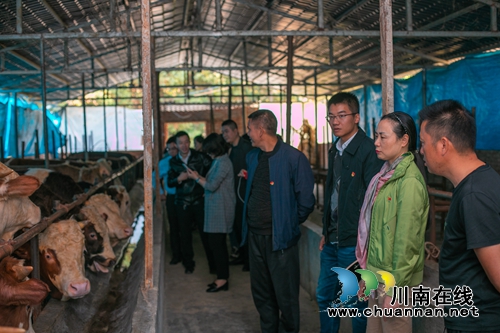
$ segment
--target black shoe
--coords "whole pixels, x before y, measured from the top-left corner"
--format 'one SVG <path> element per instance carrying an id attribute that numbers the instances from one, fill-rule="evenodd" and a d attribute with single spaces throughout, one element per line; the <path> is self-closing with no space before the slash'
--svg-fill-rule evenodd
<path id="1" fill-rule="evenodd" d="M 215 282 L 211 282 L 213 283 L 207 284 L 207 287 L 213 288 L 211 287 L 216 287 L 216 283 Z"/>
<path id="2" fill-rule="evenodd" d="M 239 265 L 244 263 L 244 260 L 242 256 L 239 257 L 233 260 L 229 261 L 229 265 Z"/>
<path id="3" fill-rule="evenodd" d="M 173 258 L 172 259 L 169 264 L 171 265 L 175 265 L 181 262 L 182 261 L 181 259 Z"/>
<path id="4" fill-rule="evenodd" d="M 242 268 L 243 273 L 244 272 L 248 272 L 250 270 L 248 265 L 244 265 Z"/>
<path id="5" fill-rule="evenodd" d="M 194 267 L 189 267 L 191 268 L 186 268 L 185 270 L 185 274 L 192 274 L 194 271 Z"/>
<path id="6" fill-rule="evenodd" d="M 213 286 L 208 288 L 206 291 L 207 292 L 211 293 L 221 291 L 219 290 L 227 291 L 228 289 L 228 281 L 225 281 L 227 282 L 223 285 L 219 287 L 215 284 L 215 282 Z"/>

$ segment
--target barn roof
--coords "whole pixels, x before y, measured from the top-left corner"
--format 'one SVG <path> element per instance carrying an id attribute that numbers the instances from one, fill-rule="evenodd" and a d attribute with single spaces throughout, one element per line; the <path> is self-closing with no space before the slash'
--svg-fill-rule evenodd
<path id="1" fill-rule="evenodd" d="M 372 83 L 380 79 L 379 0 L 185 0 L 151 0 L 151 20 L 152 34 L 155 38 L 155 64 L 157 69 L 172 70 L 176 68 L 209 69 L 260 84 L 286 84 L 288 36 L 294 36 L 294 84 L 299 85 L 306 83 L 313 84 L 316 72 L 319 95 L 361 84 Z M 140 72 L 140 38 L 141 24 L 140 1 L 134 0 L 1 0 L 0 6 L 0 91 L 24 91 L 38 94 L 40 90 L 41 50 L 43 46 L 47 84 L 48 98 L 73 98 L 81 95 L 82 78 L 88 90 L 121 84 L 137 77 Z M 446 65 L 459 58 L 500 47 L 500 38 L 496 25 L 500 2 L 492 0 L 393 0 L 394 59 L 395 74 L 411 70 Z M 220 27 L 217 13 L 220 3 Z M 323 3 L 322 9 L 318 10 L 318 3 Z"/>

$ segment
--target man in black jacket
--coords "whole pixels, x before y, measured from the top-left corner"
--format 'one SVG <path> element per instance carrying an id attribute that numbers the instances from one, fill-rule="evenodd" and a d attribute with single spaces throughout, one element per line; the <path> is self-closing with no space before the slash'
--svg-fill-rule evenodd
<path id="1" fill-rule="evenodd" d="M 323 235 L 319 244 L 321 269 L 317 289 L 317 299 L 320 310 L 321 333 L 335 333 L 339 331 L 340 317 L 328 317 L 327 309 L 338 297 L 340 286 L 337 274 L 331 270 L 332 266 L 345 268 L 356 260 L 355 251 L 357 240 L 359 216 L 366 189 L 373 176 L 380 170 L 383 162 L 377 158 L 373 142 L 358 125 L 360 120 L 359 109 L 359 102 L 356 96 L 350 93 L 337 93 L 327 103 L 327 118 L 334 134 L 337 138 L 328 155 L 328 173 L 325 191 L 323 226 Z M 366 316 L 352 318 L 353 333 L 364 333 L 366 329 Z M 367 306 L 367 302 L 358 302 L 357 307 L 362 308 Z"/>
<path id="2" fill-rule="evenodd" d="M 181 252 L 186 275 L 194 272 L 195 263 L 193 259 L 194 255 L 192 244 L 191 224 L 194 219 L 200 234 L 201 238 L 206 254 L 208 245 L 205 233 L 203 232 L 204 218 L 204 188 L 193 179 L 189 179 L 186 172 L 187 168 L 197 171 L 201 176 L 205 177 L 210 167 L 212 161 L 206 154 L 190 149 L 190 139 L 188 134 L 182 130 L 176 134 L 176 142 L 179 152 L 177 156 L 170 159 L 170 169 L 168 173 L 168 187 L 176 187 L 175 202 L 177 215 L 180 222 Z M 209 267 L 211 270 L 215 268 L 214 264 L 209 261 Z"/>

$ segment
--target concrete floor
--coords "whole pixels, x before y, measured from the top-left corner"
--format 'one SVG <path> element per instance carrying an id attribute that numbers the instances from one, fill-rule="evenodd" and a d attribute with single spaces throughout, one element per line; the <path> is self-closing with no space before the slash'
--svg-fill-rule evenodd
<path id="1" fill-rule="evenodd" d="M 164 308 L 165 310 L 163 327 L 165 332 L 185 333 L 240 332 L 260 332 L 259 315 L 255 308 L 250 291 L 250 283 L 249 272 L 241 272 L 242 266 L 230 266 L 229 290 L 216 293 L 206 293 L 206 285 L 214 280 L 215 276 L 209 274 L 208 267 L 199 236 L 198 232 L 193 232 L 193 238 L 196 266 L 194 273 L 189 275 L 185 274 L 181 263 L 173 266 L 168 264 L 171 258 L 170 250 L 167 243 L 167 250 L 165 270 Z M 300 300 L 301 316 L 301 332 L 311 333 L 319 331 L 319 316 L 316 302 L 310 299 L 309 295 L 301 288 Z"/>

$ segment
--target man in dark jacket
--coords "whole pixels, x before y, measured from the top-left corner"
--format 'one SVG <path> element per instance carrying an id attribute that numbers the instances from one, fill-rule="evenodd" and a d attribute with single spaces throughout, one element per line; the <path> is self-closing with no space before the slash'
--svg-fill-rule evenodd
<path id="1" fill-rule="evenodd" d="M 190 139 L 188 133 L 181 131 L 176 134 L 176 143 L 179 151 L 178 155 L 170 159 L 170 169 L 168 173 L 168 187 L 176 187 L 175 200 L 176 211 L 180 226 L 181 249 L 182 259 L 186 274 L 190 274 L 194 272 L 195 263 L 193 259 L 194 255 L 192 244 L 192 236 L 191 229 L 192 221 L 194 220 L 200 233 L 201 238 L 206 254 L 207 252 L 207 240 L 203 231 L 204 219 L 204 189 L 194 179 L 189 179 L 186 172 L 187 168 L 197 171 L 201 176 L 205 177 L 211 165 L 211 159 L 206 154 L 190 149 Z M 214 264 L 209 261 L 209 267 L 211 270 L 215 268 Z"/>
<path id="2" fill-rule="evenodd" d="M 338 138 L 329 152 L 328 161 L 329 166 L 326 184 L 324 204 L 323 233 L 319 246 L 321 267 L 317 290 L 317 300 L 320 312 L 321 333 L 335 333 L 339 331 L 340 318 L 328 316 L 327 309 L 338 297 L 340 286 L 337 274 L 331 270 L 332 266 L 345 268 L 356 260 L 355 251 L 357 239 L 359 215 L 363 202 L 366 189 L 373 176 L 380 170 L 383 162 L 377 158 L 373 141 L 358 126 L 360 120 L 359 109 L 359 101 L 355 95 L 348 93 L 338 93 L 331 98 L 327 104 L 328 113 L 327 117 L 334 134 Z M 352 318 L 353 333 L 362 333 L 366 332 L 366 316 Z M 367 302 L 358 302 L 357 306 L 363 308 L 367 306 Z"/>
<path id="3" fill-rule="evenodd" d="M 305 155 L 278 139 L 276 135 L 277 119 L 270 110 L 259 110 L 249 115 L 248 133 L 253 146 L 260 149 L 254 149 L 247 154 L 248 178 L 243 215 L 243 241 L 248 235 L 251 287 L 253 299 L 259 313 L 262 332 L 299 332 L 299 256 L 297 243 L 301 235 L 299 224 L 305 221 L 314 208 L 315 199 L 313 193 L 314 181 L 311 167 Z"/>

